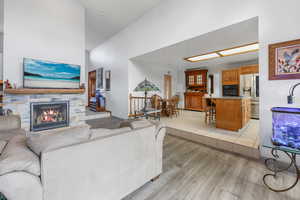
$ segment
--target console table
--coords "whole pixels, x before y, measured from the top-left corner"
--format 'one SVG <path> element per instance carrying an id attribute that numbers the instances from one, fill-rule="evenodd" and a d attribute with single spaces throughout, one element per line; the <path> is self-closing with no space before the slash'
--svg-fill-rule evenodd
<path id="1" fill-rule="evenodd" d="M 263 178 L 263 181 L 266 186 L 271 190 L 275 192 L 284 192 L 289 190 L 295 187 L 297 184 L 300 178 L 300 172 L 296 162 L 297 156 L 298 155 L 300 155 L 300 150 L 282 146 L 279 146 L 273 145 L 271 141 L 268 141 L 263 144 L 263 148 L 267 148 L 271 150 L 271 155 L 272 153 L 273 158 L 269 158 L 265 160 L 265 164 L 267 168 L 271 171 L 271 173 L 265 174 Z M 277 174 L 282 172 L 287 171 L 293 167 L 296 171 L 296 175 L 295 180 L 293 184 L 289 186 L 284 186 L 281 188 L 275 188 L 268 183 L 268 178 L 273 178 L 271 179 L 276 180 L 277 176 Z M 290 162 L 287 167 L 283 168 L 279 168 L 278 164 L 278 160 L 280 157 L 278 153 L 283 152 L 287 157 L 290 161 Z"/>

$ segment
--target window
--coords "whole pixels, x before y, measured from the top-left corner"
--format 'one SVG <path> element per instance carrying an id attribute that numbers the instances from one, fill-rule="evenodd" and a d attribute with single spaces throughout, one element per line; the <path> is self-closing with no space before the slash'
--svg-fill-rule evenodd
<path id="1" fill-rule="evenodd" d="M 203 84 L 202 81 L 202 75 L 197 75 L 197 83 L 198 85 L 202 85 Z"/>
<path id="2" fill-rule="evenodd" d="M 189 77 L 189 85 L 194 85 L 194 77 L 195 76 L 191 75 Z"/>

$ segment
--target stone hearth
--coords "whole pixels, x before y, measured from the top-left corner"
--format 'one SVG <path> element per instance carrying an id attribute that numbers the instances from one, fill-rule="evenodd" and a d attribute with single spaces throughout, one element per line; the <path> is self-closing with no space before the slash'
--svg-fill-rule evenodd
<path id="1" fill-rule="evenodd" d="M 25 95 L 20 95 L 6 94 L 4 98 L 4 109 L 12 109 L 13 113 L 21 116 L 22 125 L 21 123 L 22 128 L 28 131 L 30 130 L 30 107 L 31 103 L 36 102 L 52 102 L 69 101 L 69 109 L 70 115 L 69 122 L 69 126 L 76 126 L 80 125 L 85 124 L 85 94 L 57 94 L 29 95 L 31 94 Z"/>

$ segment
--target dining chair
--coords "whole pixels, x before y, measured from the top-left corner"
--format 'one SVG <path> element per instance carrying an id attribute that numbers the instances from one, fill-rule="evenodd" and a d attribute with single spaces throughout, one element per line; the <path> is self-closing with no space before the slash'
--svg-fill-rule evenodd
<path id="1" fill-rule="evenodd" d="M 202 98 L 203 110 L 203 111 L 205 114 L 205 123 L 212 123 L 215 119 L 215 108 L 212 104 L 210 100 L 211 99 L 206 98 Z M 210 103 L 207 102 L 210 101 Z"/>
<path id="2" fill-rule="evenodd" d="M 162 109 L 161 102 L 162 104 L 162 99 L 159 95 L 155 94 L 150 98 L 150 102 L 151 108 L 152 108 L 156 110 L 160 110 Z M 160 112 L 156 112 L 152 114 L 149 114 L 149 117 L 153 117 L 155 119 L 159 118 L 160 119 L 161 114 L 161 110 Z"/>
<path id="3" fill-rule="evenodd" d="M 175 115 L 177 118 L 176 103 L 176 99 L 172 98 L 170 99 L 168 99 L 167 102 L 167 111 L 170 118 L 171 116 L 171 118 Z"/>
<path id="4" fill-rule="evenodd" d="M 179 97 L 180 96 L 176 95 L 172 97 L 171 100 L 171 101 L 174 105 L 173 104 L 174 108 L 174 111 L 173 111 L 176 116 L 180 115 L 179 114 Z"/>
<path id="5" fill-rule="evenodd" d="M 161 102 L 162 99 L 159 95 L 155 94 L 151 97 L 150 102 L 151 100 L 151 107 L 155 109 L 161 109 L 161 104 L 162 100 Z"/>

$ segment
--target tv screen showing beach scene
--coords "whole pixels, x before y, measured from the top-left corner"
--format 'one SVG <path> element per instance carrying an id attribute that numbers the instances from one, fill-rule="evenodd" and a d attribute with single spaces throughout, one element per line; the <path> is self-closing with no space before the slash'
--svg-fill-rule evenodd
<path id="1" fill-rule="evenodd" d="M 24 58 L 23 64 L 24 72 L 24 88 L 61 88 L 72 89 L 80 87 L 80 65 L 66 64 L 47 61 L 37 60 L 36 59 Z"/>

